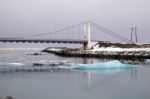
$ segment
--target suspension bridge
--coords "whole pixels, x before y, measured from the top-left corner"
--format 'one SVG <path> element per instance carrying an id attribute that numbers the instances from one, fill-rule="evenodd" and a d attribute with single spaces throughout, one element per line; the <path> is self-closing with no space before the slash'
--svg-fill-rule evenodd
<path id="1" fill-rule="evenodd" d="M 121 35 L 114 32 L 97 24 L 93 22 L 85 22 L 78 24 L 74 25 L 58 30 L 51 32 L 38 34 L 26 36 L 7 37 L 0 37 L 0 42 L 19 42 L 26 43 L 24 42 L 33 43 L 68 43 L 79 44 L 83 44 L 85 50 L 86 49 L 90 49 L 92 47 L 92 43 L 90 42 L 104 42 L 99 40 L 100 39 L 91 38 L 91 34 L 93 34 L 95 30 L 99 32 L 101 32 L 105 33 L 127 43 L 131 43 L 131 40 L 122 36 Z M 101 34 L 99 33 L 100 34 L 96 34 L 96 36 L 101 36 Z"/>

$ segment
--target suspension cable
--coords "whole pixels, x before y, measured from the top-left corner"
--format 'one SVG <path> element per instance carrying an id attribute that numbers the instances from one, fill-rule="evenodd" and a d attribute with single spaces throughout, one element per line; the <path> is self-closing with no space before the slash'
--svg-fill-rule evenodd
<path id="1" fill-rule="evenodd" d="M 57 33 L 67 30 L 74 28 L 83 24 L 83 21 L 82 23 L 70 26 L 62 29 L 51 32 L 38 34 L 27 36 L 25 36 L 25 38 L 28 37 L 36 37 L 45 35 Z"/>
<path id="2" fill-rule="evenodd" d="M 92 22 L 91 21 L 91 25 L 99 30 L 100 30 L 106 33 L 119 39 L 123 41 L 130 42 L 130 40 L 116 33 L 115 33 L 108 29 L 96 24 Z"/>

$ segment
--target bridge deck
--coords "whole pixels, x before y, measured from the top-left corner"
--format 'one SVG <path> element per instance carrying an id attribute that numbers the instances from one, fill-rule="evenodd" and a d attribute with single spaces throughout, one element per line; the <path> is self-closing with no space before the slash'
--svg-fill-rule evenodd
<path id="1" fill-rule="evenodd" d="M 26 43 L 24 42 L 33 43 L 68 43 L 81 44 L 88 42 L 84 40 L 77 40 L 63 39 L 31 39 L 17 38 L 0 38 L 0 42 L 16 42 L 20 43 L 18 42 Z"/>

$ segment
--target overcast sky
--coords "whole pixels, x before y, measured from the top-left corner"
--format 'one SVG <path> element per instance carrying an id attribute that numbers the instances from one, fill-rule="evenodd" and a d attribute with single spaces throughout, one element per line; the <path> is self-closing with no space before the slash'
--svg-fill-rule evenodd
<path id="1" fill-rule="evenodd" d="M 136 26 L 138 27 L 138 31 L 139 41 L 142 42 L 146 42 L 150 43 L 150 0 L 0 0 L 0 36 L 5 35 L 21 35 L 33 33 L 35 34 L 38 33 L 48 32 L 69 26 L 75 24 L 80 23 L 87 20 L 92 21 L 100 25 L 108 28 L 113 31 L 118 33 L 126 37 L 129 37 L 130 29 L 130 27 Z M 108 36 L 104 37 L 105 38 Z"/>

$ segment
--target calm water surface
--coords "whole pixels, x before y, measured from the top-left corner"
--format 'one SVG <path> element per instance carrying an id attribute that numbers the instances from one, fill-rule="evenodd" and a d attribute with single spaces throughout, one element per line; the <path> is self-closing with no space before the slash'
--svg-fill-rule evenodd
<path id="1" fill-rule="evenodd" d="M 8 96 L 9 95 L 13 97 L 15 98 L 13 99 L 150 99 L 150 65 L 146 65 L 140 64 L 135 68 L 132 68 L 127 70 L 117 71 L 113 70 L 109 70 L 106 72 L 101 70 L 96 72 L 82 71 L 81 72 L 67 69 L 54 69 L 49 71 L 33 72 L 29 72 L 25 71 L 21 72 L 14 71 L 10 72 L 2 72 L 4 66 L 5 67 L 14 68 L 27 67 L 32 67 L 32 63 L 36 61 L 44 60 L 48 60 L 55 61 L 60 60 L 69 61 L 69 62 L 78 64 L 85 63 L 90 63 L 110 61 L 112 60 L 99 59 L 95 59 L 87 58 L 88 59 L 80 58 L 68 58 L 56 56 L 51 54 L 44 53 L 43 54 L 38 56 L 30 55 L 27 54 L 38 52 L 42 49 L 31 49 L 33 48 L 25 49 L 20 48 L 18 49 L 0 49 L 0 65 L 1 69 L 0 76 L 0 97 Z M 13 63 L 18 63 L 16 64 L 11 64 Z M 25 65 L 20 65 L 23 64 Z"/>

